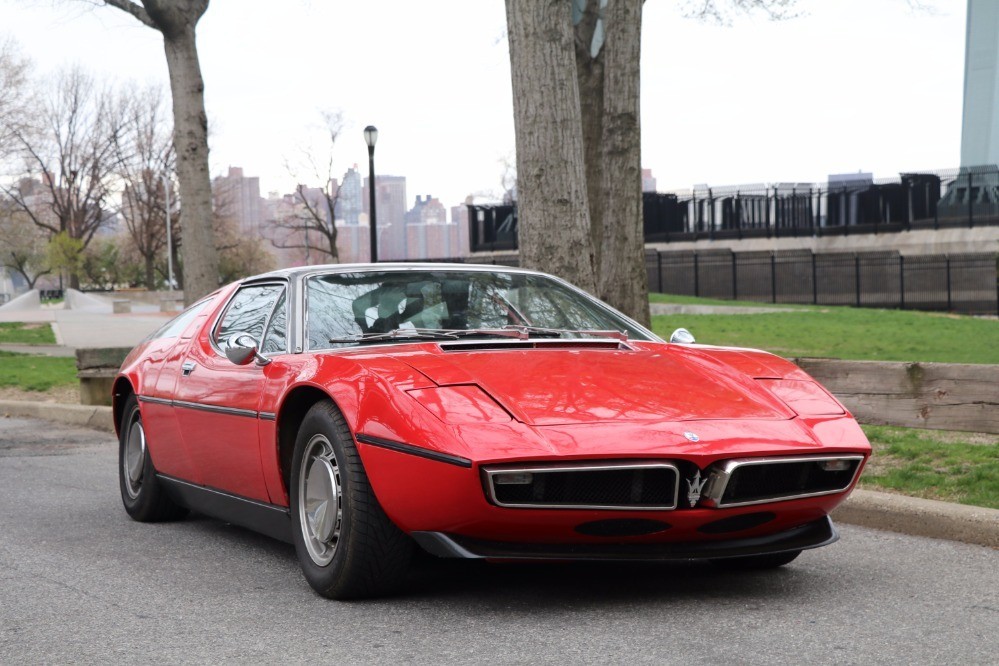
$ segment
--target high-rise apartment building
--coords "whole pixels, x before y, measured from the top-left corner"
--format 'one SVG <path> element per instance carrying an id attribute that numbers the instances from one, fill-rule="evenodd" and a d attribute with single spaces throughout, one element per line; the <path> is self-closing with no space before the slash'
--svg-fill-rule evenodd
<path id="1" fill-rule="evenodd" d="M 407 258 L 407 240 L 405 231 L 406 197 L 406 178 L 402 176 L 376 175 L 375 179 L 376 213 L 376 227 L 378 234 L 378 251 L 380 260 L 402 260 Z M 363 189 L 363 209 L 365 214 L 369 216 L 369 179 L 365 177 Z"/>
<path id="2" fill-rule="evenodd" d="M 263 216 L 263 209 L 258 177 L 245 177 L 241 167 L 230 167 L 226 176 L 216 177 L 213 181 L 213 201 L 216 214 L 222 217 L 233 221 L 240 232 L 256 236 L 260 233 Z"/>
<path id="3" fill-rule="evenodd" d="M 360 222 L 360 216 L 364 209 L 362 180 L 356 164 L 344 174 L 336 206 L 336 217 L 343 220 L 347 226 L 357 226 Z"/>

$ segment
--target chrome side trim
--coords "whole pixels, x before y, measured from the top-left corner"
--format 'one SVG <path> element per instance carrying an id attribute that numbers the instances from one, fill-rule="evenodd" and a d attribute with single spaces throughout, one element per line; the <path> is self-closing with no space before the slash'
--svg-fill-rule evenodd
<path id="1" fill-rule="evenodd" d="M 262 420 L 276 420 L 276 414 L 268 412 L 259 412 L 252 410 L 231 407 L 212 405 L 187 401 L 174 400 L 163 398 L 139 395 L 137 399 L 141 402 L 157 404 L 178 408 L 182 408 L 234 416 L 253 418 L 258 418 Z"/>
<path id="2" fill-rule="evenodd" d="M 808 498 L 844 492 L 854 484 L 862 468 L 863 455 L 855 454 L 846 454 L 842 455 L 773 457 L 732 459 L 710 466 L 707 471 L 707 484 L 701 496 L 701 506 L 717 508 L 737 507 Z M 733 474 L 739 467 L 755 465 L 775 465 L 792 463 L 834 461 L 838 460 L 853 461 L 859 462 L 850 480 L 844 487 L 832 490 L 797 494 L 749 501 L 722 503 L 722 499 Z"/>
<path id="3" fill-rule="evenodd" d="M 227 415 L 254 418 L 258 418 L 258 411 L 230 407 L 210 405 L 192 402 L 175 400 L 173 403 L 174 407 L 183 408 Z"/>
<path id="4" fill-rule="evenodd" d="M 466 468 L 472 468 L 472 461 L 462 457 L 426 449 L 412 445 L 363 434 L 357 434 L 355 440 L 369 445 L 444 463 Z"/>
<path id="5" fill-rule="evenodd" d="M 486 485 L 489 501 L 494 505 L 506 508 L 576 509 L 593 510 L 642 511 L 652 511 L 673 510 L 677 508 L 680 482 L 680 470 L 674 465 L 667 462 L 614 462 L 584 463 L 550 466 L 528 465 L 506 465 L 499 467 L 482 467 L 486 477 Z M 602 471 L 622 470 L 623 469 L 668 469 L 672 471 L 675 479 L 672 504 L 651 506 L 619 505 L 579 505 L 557 504 L 510 504 L 499 501 L 496 496 L 494 475 L 515 472 L 538 474 L 557 472 Z"/>
<path id="6" fill-rule="evenodd" d="M 146 402 L 155 404 L 159 404 L 167 406 L 173 406 L 173 401 L 169 399 L 156 397 L 138 395 L 138 402 Z"/>

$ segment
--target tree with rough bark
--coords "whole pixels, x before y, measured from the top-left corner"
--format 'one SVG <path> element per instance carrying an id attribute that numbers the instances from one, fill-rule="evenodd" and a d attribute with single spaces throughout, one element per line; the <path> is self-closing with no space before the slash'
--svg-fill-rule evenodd
<path id="1" fill-rule="evenodd" d="M 293 176 L 298 177 L 306 170 L 311 181 L 325 183 L 320 187 L 309 187 L 303 184 L 297 184 L 290 213 L 272 221 L 271 226 L 271 243 L 278 249 L 304 249 L 308 263 L 339 263 L 339 253 L 337 245 L 338 233 L 335 218 L 342 185 L 334 176 L 334 150 L 337 139 L 343 128 L 342 113 L 334 111 L 322 111 L 321 115 L 323 122 L 324 146 L 321 155 L 311 149 L 303 150 L 301 166 L 286 165 Z"/>
<path id="2" fill-rule="evenodd" d="M 2 188 L 7 197 L 37 226 L 52 236 L 61 234 L 85 247 L 89 244 L 98 230 L 109 223 L 114 186 L 114 147 L 118 125 L 117 110 L 110 93 L 82 70 L 76 68 L 59 73 L 53 82 L 52 93 L 30 122 L 11 130 L 16 149 L 24 164 L 23 178 Z M 78 281 L 74 273 L 71 277 L 71 286 L 78 289 Z"/>
<path id="3" fill-rule="evenodd" d="M 141 4 L 130 0 L 104 0 L 105 4 L 123 11 L 162 34 L 173 100 L 174 141 L 177 163 L 177 176 L 184 215 L 185 241 L 181 248 L 185 280 L 185 301 L 189 304 L 219 287 L 219 262 L 213 239 L 211 182 L 208 161 L 208 125 L 204 102 L 204 83 L 200 68 L 196 43 L 196 25 L 208 8 L 209 0 L 141 0 Z"/>
<path id="4" fill-rule="evenodd" d="M 643 0 L 506 0 L 513 92 L 517 160 L 520 263 L 561 275 L 644 324 L 650 323 L 642 225 L 640 98 L 640 55 Z M 688 16 L 726 23 L 732 14 L 762 12 L 775 19 L 792 16 L 796 0 L 694 0 L 685 7 Z"/>
<path id="5" fill-rule="evenodd" d="M 120 104 L 124 107 L 123 124 L 116 141 L 117 172 L 123 186 L 120 214 L 133 245 L 142 258 L 145 269 L 145 284 L 149 290 L 157 287 L 156 265 L 164 256 L 167 238 L 166 221 L 167 217 L 166 204 L 169 195 L 172 210 L 178 209 L 173 204 L 177 199 L 173 186 L 175 159 L 171 125 L 163 109 L 161 90 L 155 87 L 140 90 L 134 87 L 127 87 L 120 96 Z"/>

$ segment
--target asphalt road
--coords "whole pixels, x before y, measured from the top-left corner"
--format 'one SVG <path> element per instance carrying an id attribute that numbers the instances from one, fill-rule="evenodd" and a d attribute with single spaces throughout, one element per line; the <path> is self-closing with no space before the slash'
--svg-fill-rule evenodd
<path id="1" fill-rule="evenodd" d="M 194 517 L 173 524 L 143 525 L 126 518 L 118 496 L 115 443 L 107 434 L 38 421 L 0 419 L 0 664 L 52 662 L 491 663 L 824 664 L 996 664 L 999 660 L 999 550 L 849 527 L 842 527 L 840 543 L 804 554 L 785 570 L 747 574 L 721 573 L 702 563 L 679 565 L 495 565 L 448 561 L 420 563 L 404 595 L 386 600 L 346 603 L 326 601 L 314 595 L 300 575 L 293 548 L 210 519 Z"/>

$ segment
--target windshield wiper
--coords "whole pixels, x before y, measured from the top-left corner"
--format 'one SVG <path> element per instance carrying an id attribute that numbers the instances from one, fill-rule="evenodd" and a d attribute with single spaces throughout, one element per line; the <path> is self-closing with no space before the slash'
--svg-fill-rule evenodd
<path id="1" fill-rule="evenodd" d="M 347 337 L 330 339 L 330 343 L 366 343 L 393 340 L 454 340 L 471 337 L 503 337 L 527 340 L 533 337 L 560 338 L 565 334 L 614 339 L 625 341 L 629 338 L 623 331 L 604 330 L 562 329 L 522 325 L 508 325 L 500 328 L 450 329 L 422 328 L 401 328 L 381 333 L 362 333 Z"/>
<path id="2" fill-rule="evenodd" d="M 330 338 L 329 343 L 363 343 L 390 340 L 454 340 L 459 339 L 455 332 L 443 329 L 419 329 L 415 328 L 405 329 L 396 329 L 382 333 L 362 333 L 341 338 Z"/>

